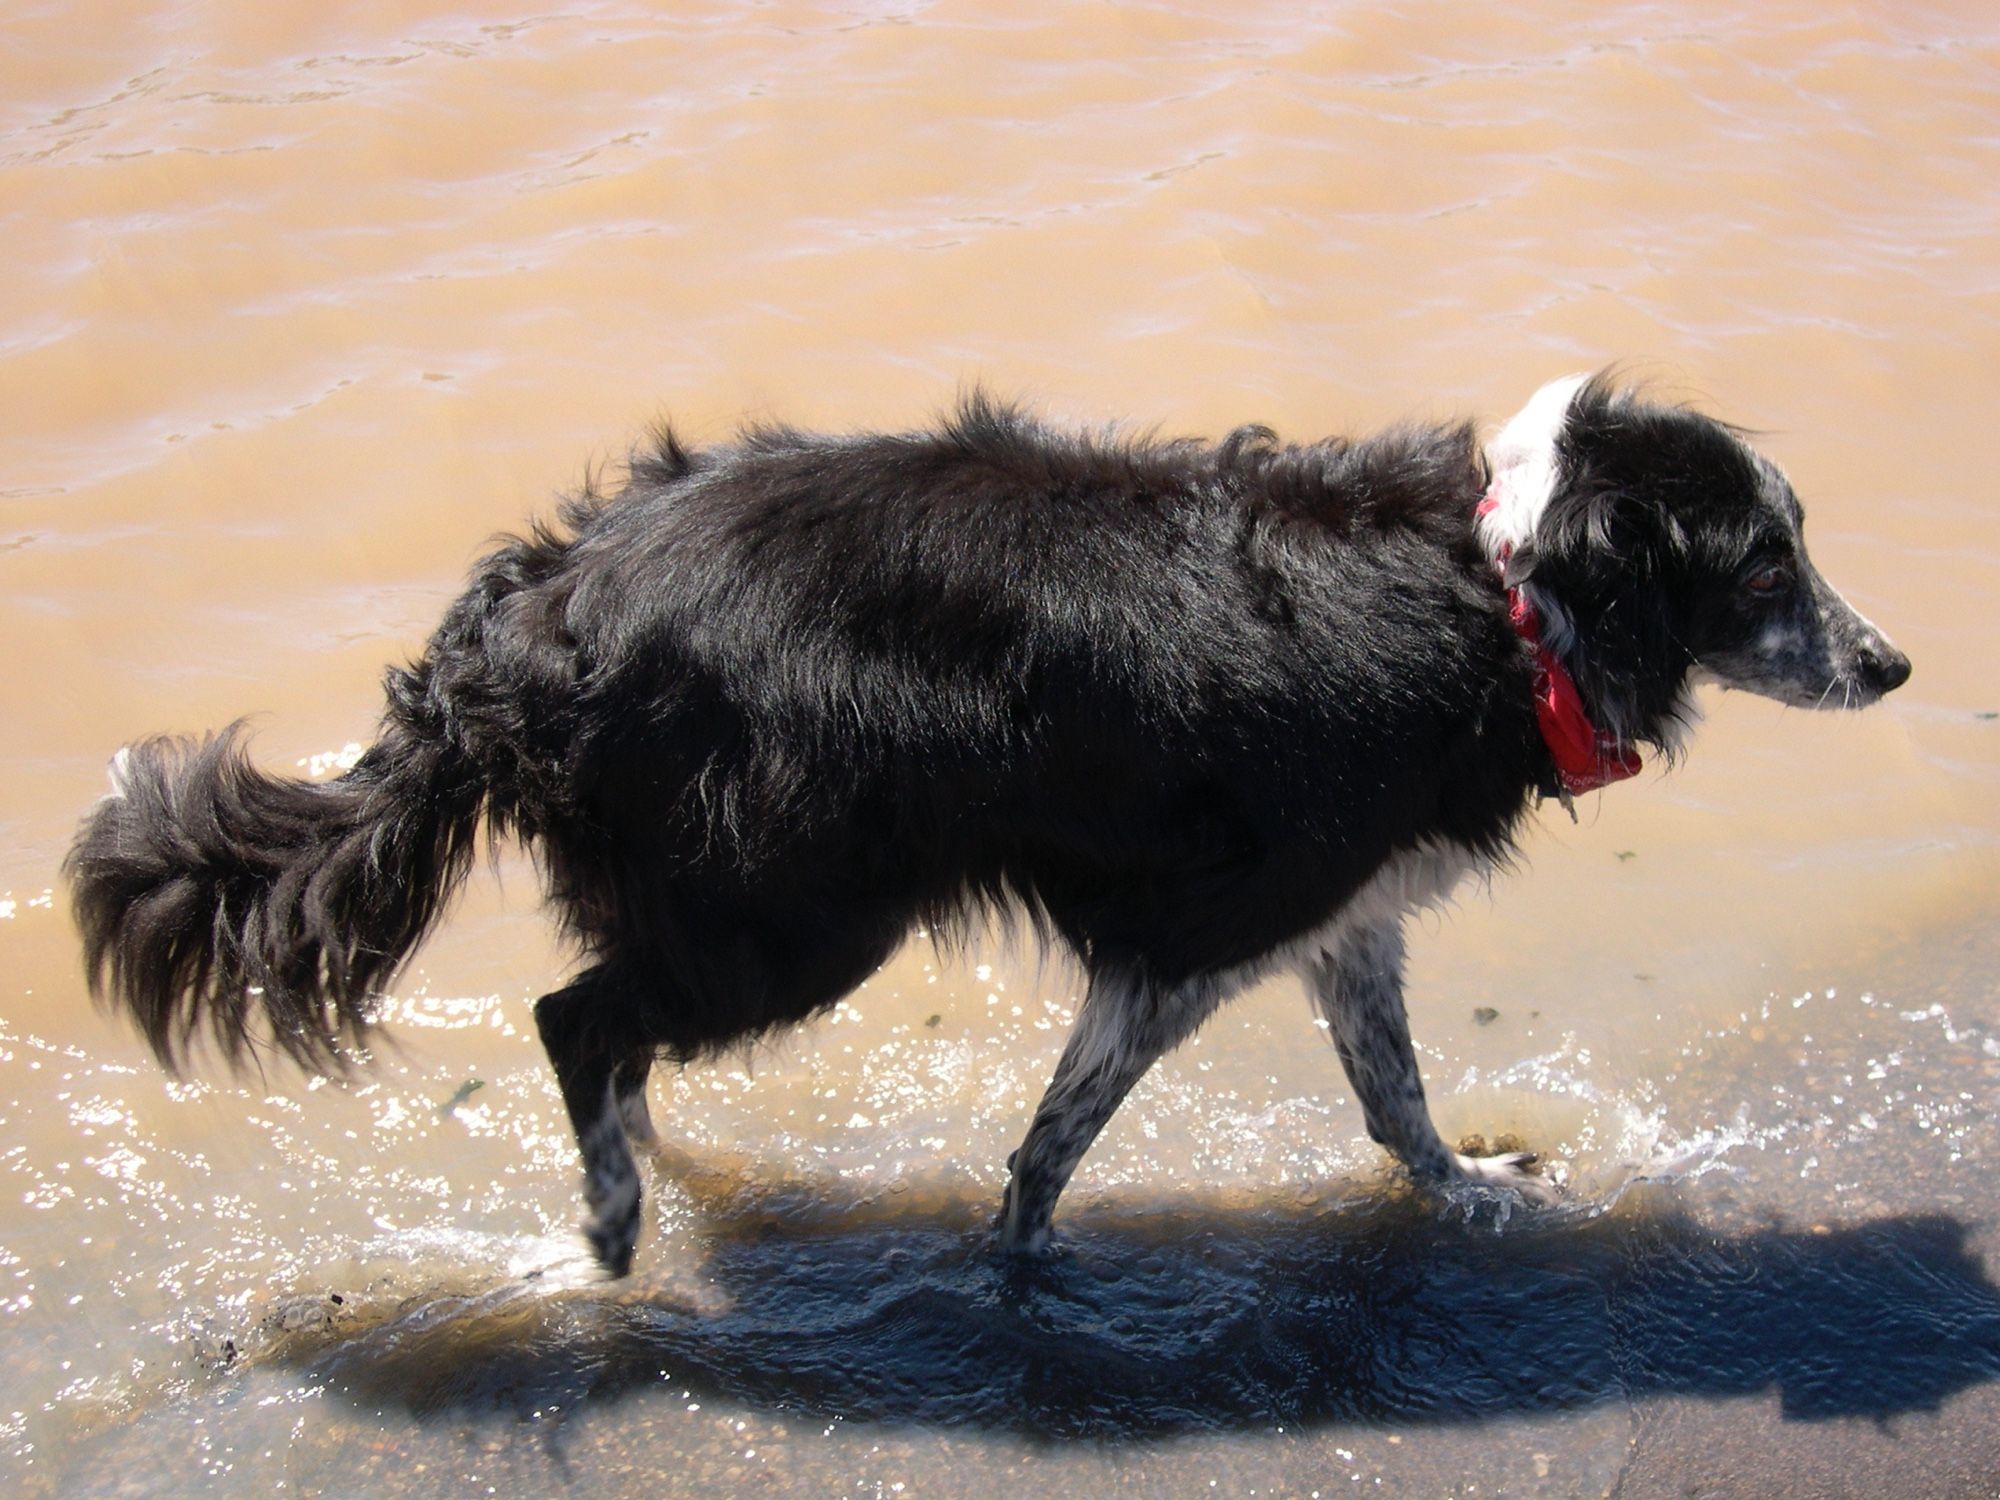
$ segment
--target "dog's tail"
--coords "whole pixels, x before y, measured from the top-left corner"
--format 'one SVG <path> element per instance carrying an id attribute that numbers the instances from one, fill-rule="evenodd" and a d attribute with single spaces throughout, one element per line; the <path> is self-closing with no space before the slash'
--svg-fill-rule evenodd
<path id="1" fill-rule="evenodd" d="M 261 1036 L 304 1066 L 323 1071 L 344 1067 L 340 1042 L 358 1040 L 369 1024 L 371 999 L 411 952 L 468 869 L 485 798 L 483 779 L 443 732 L 430 730 L 394 694 L 382 736 L 345 775 L 324 783 L 272 776 L 251 765 L 240 744 L 240 724 L 198 742 L 157 737 L 122 750 L 112 765 L 113 791 L 86 816 L 66 863 L 93 993 L 130 1016 L 163 1063 L 177 1069 L 203 1030 L 232 1064 Z"/>

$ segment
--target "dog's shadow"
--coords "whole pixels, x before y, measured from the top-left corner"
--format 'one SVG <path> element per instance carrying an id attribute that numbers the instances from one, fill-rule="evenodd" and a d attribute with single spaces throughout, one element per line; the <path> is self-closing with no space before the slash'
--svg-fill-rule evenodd
<path id="1" fill-rule="evenodd" d="M 746 1217 L 718 1226 L 691 1290 L 660 1277 L 556 1291 L 532 1280 L 472 1294 L 424 1296 L 273 1347 L 267 1354 L 370 1407 L 394 1402 L 417 1415 L 539 1413 L 653 1391 L 710 1395 L 831 1418 L 970 1425 L 1051 1437 L 1164 1435 L 1188 1430 L 1362 1420 L 1406 1424 L 1530 1415 L 1661 1394 L 1725 1397 L 1778 1389 L 1787 1418 L 1896 1417 L 2000 1375 L 2000 1297 L 1957 1219 L 1931 1215 L 1718 1235 L 1666 1200 L 1602 1215 L 1505 1226 L 1441 1219 L 1434 1205 L 1380 1197 L 1333 1207 L 1084 1212 L 1070 1220 L 1057 1258 L 1025 1266 L 1004 1260 L 966 1202 L 844 1214 L 839 1203 Z"/>

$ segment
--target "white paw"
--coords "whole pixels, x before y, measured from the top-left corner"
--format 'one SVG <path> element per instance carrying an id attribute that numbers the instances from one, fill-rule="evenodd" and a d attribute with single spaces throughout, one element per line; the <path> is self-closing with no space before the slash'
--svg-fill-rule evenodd
<path id="1" fill-rule="evenodd" d="M 1504 1189 L 1518 1194 L 1531 1203 L 1546 1206 L 1556 1204 L 1559 1196 L 1555 1184 L 1531 1169 L 1538 1159 L 1533 1152 L 1512 1152 L 1482 1157 L 1454 1154 L 1453 1159 L 1458 1179 L 1484 1187 Z"/>

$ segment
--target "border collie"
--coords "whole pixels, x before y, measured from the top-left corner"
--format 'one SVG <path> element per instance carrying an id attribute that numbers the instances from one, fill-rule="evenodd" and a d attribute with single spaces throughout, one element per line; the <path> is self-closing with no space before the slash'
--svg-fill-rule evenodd
<path id="1" fill-rule="evenodd" d="M 232 728 L 199 742 L 151 739 L 123 750 L 66 863 L 93 988 L 128 1013 L 169 1068 L 205 1033 L 232 1063 L 268 1044 L 319 1070 L 346 1067 L 372 1006 L 466 873 L 481 822 L 531 845 L 583 968 L 534 1010 L 585 1164 L 589 1244 L 614 1276 L 628 1271 L 641 1219 L 633 1147 L 656 1144 L 644 1089 L 655 1059 L 699 1060 L 827 1010 L 921 925 L 948 941 L 996 910 L 1020 913 L 1080 963 L 1089 983 L 1074 1030 L 1011 1166 L 999 1231 L 1007 1251 L 1038 1253 L 1071 1172 L 1137 1079 L 1235 993 L 1275 969 L 1298 970 L 1331 1033 L 1372 1135 L 1421 1182 L 1467 1181 L 1548 1197 L 1530 1155 L 1457 1155 L 1431 1125 L 1402 1003 L 1403 915 L 1505 857 L 1530 806 L 1630 775 L 1642 746 L 1672 755 L 1702 680 L 1808 707 L 1867 705 L 1906 680 L 1910 664 L 1807 561 L 1800 507 L 1782 474 L 1718 421 L 1582 375 L 1544 387 L 1482 452 L 1470 423 L 1295 445 L 1251 425 L 1212 445 L 1065 434 L 976 395 L 933 431 L 835 438 L 764 426 L 717 450 L 692 451 L 663 429 L 615 499 L 588 493 L 483 561 L 414 666 L 389 672 L 381 736 L 347 774 L 319 784 L 254 769 Z"/>

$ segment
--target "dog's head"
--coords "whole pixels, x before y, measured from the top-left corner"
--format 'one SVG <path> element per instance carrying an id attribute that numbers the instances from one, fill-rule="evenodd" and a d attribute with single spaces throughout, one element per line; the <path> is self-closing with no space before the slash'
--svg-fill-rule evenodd
<path id="1" fill-rule="evenodd" d="M 1705 679 L 1802 707 L 1861 707 L 1906 681 L 1910 662 L 1819 574 L 1804 548 L 1802 509 L 1785 477 L 1727 425 L 1680 407 L 1650 403 L 1599 377 L 1576 376 L 1545 386 L 1487 447 L 1493 501 L 1481 521 L 1484 543 L 1540 610 L 1549 643 L 1568 667 L 1602 725 L 1624 740 L 1672 748 L 1686 712 L 1688 686 Z"/>

